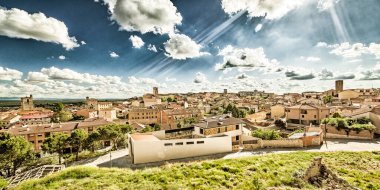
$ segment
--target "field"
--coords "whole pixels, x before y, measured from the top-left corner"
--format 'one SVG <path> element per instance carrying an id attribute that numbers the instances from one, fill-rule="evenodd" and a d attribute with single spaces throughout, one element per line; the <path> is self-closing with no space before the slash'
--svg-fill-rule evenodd
<path id="1" fill-rule="evenodd" d="M 317 188 L 295 177 L 295 174 L 302 174 L 310 164 L 314 157 L 322 157 L 325 164 L 332 170 L 351 184 L 362 189 L 380 189 L 380 152 L 335 152 L 325 153 L 296 152 L 284 154 L 272 154 L 235 159 L 219 160 L 211 160 L 199 162 L 168 164 L 161 167 L 143 169 L 141 170 L 97 168 L 91 167 L 73 167 L 47 177 L 42 179 L 28 181 L 21 184 L 15 189 L 24 190 L 59 189 L 71 190 L 94 189 L 264 189 L 270 187 L 277 187 L 283 189 L 295 189 L 299 188 L 308 189 L 317 189 Z"/>

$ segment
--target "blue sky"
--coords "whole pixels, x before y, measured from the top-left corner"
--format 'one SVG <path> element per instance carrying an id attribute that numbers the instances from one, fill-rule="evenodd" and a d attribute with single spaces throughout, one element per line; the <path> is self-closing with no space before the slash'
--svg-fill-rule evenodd
<path id="1" fill-rule="evenodd" d="M 207 0 L 178 1 L 160 0 L 83 0 L 79 1 L 69 0 L 64 1 L 54 0 L 2 0 L 0 12 L 0 97 L 23 96 L 31 93 L 36 97 L 80 97 L 90 96 L 108 98 L 120 98 L 138 95 L 151 91 L 151 86 L 158 86 L 161 92 L 178 92 L 221 91 L 224 87 L 231 91 L 252 90 L 256 89 L 279 93 L 314 90 L 318 91 L 331 89 L 335 79 L 345 79 L 346 88 L 361 88 L 380 87 L 380 22 L 380 2 L 373 0 L 356 1 L 352 0 L 281 0 Z"/>

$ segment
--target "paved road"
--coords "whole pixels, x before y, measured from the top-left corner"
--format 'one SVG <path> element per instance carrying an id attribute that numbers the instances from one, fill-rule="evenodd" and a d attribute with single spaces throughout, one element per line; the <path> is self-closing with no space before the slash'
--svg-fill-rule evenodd
<path id="1" fill-rule="evenodd" d="M 99 157 L 96 159 L 88 163 L 82 165 L 87 166 L 97 166 L 101 164 L 106 163 L 110 161 L 110 157 L 113 161 L 114 160 L 128 155 L 129 152 L 128 149 L 122 149 L 120 150 L 112 151 L 110 156 L 110 153 L 107 154 Z"/>
<path id="2" fill-rule="evenodd" d="M 304 148 L 279 149 L 266 149 L 254 151 L 245 151 L 233 153 L 227 155 L 222 158 L 226 159 L 235 158 L 250 156 L 255 155 L 259 155 L 271 153 L 287 153 L 297 151 L 318 152 L 322 152 L 345 151 L 380 151 L 380 140 L 375 141 L 359 140 L 329 140 L 329 141 L 320 147 Z"/>

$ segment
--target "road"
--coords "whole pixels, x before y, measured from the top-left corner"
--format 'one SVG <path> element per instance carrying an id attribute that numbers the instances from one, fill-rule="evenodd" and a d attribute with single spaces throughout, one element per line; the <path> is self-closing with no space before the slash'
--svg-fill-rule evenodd
<path id="1" fill-rule="evenodd" d="M 111 154 L 109 153 L 99 157 L 96 159 L 88 163 L 82 165 L 87 166 L 97 166 L 101 164 L 106 163 L 110 161 L 110 157 L 113 160 L 123 157 L 128 155 L 129 152 L 128 149 L 122 149 L 120 150 L 112 151 Z"/>
<path id="2" fill-rule="evenodd" d="M 342 140 L 338 139 L 340 140 L 329 140 L 323 145 L 319 147 L 303 148 L 299 148 L 277 149 L 265 149 L 253 151 L 243 151 L 229 154 L 223 157 L 225 159 L 236 158 L 250 156 L 255 155 L 259 155 L 271 153 L 287 153 L 296 151 L 317 152 L 322 152 L 345 151 L 380 151 L 380 140 L 373 141 L 361 140 Z"/>

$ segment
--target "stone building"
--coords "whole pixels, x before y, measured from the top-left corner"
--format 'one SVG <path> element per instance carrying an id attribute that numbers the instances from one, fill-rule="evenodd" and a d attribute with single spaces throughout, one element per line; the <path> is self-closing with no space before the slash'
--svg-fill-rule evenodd
<path id="1" fill-rule="evenodd" d="M 30 111 L 34 110 L 33 98 L 31 94 L 29 97 L 22 97 L 21 100 L 21 111 Z"/>
<path id="2" fill-rule="evenodd" d="M 322 119 L 329 117 L 330 113 L 330 108 L 327 107 L 303 104 L 294 106 L 288 107 L 286 107 L 285 112 L 286 120 L 289 127 L 293 124 L 307 126 L 311 124 L 315 125 L 319 125 L 320 124 Z"/>

